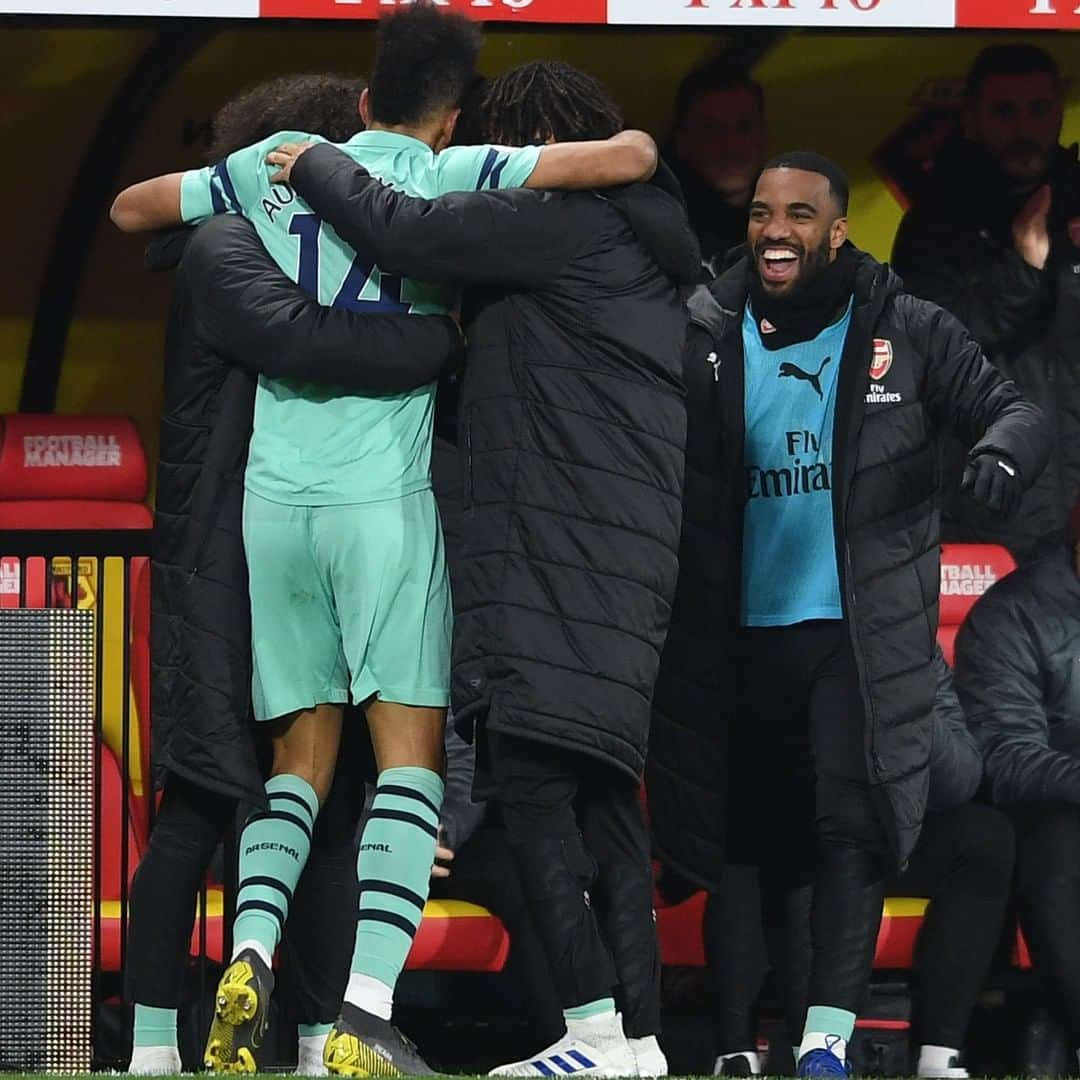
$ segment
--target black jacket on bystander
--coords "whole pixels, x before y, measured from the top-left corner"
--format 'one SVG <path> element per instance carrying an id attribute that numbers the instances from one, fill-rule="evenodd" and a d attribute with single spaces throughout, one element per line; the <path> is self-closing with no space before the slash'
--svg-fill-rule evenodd
<path id="1" fill-rule="evenodd" d="M 1017 463 L 1026 478 L 1039 475 L 1050 450 L 1042 413 L 993 368 L 961 324 L 941 308 L 907 294 L 888 267 L 850 247 L 855 260 L 853 313 L 839 372 L 831 485 L 841 594 L 863 695 L 867 773 L 899 865 L 904 865 L 916 842 L 927 803 L 940 569 L 937 449 L 939 432 L 954 431 L 975 451 L 994 451 Z M 688 420 L 686 488 L 678 592 L 656 691 L 648 775 L 650 811 L 661 858 L 684 878 L 714 888 L 723 865 L 728 804 L 726 788 L 727 732 L 737 722 L 733 639 L 738 627 L 742 526 L 747 493 L 742 460 L 744 437 L 744 362 L 741 325 L 753 270 L 746 256 L 693 298 L 686 364 Z M 763 787 L 761 798 L 782 798 L 784 793 Z"/>
<path id="2" fill-rule="evenodd" d="M 151 574 L 153 756 L 157 786 L 169 771 L 211 791 L 261 805 L 265 796 L 250 727 L 252 671 L 248 579 L 242 536 L 243 485 L 258 375 L 336 386 L 348 392 L 396 393 L 434 381 L 446 365 L 460 359 L 460 335 L 450 319 L 377 313 L 365 314 L 320 307 L 277 268 L 248 222 L 231 214 L 151 241 L 145 258 L 150 269 L 177 270 L 166 341 L 165 380 Z"/>
<path id="3" fill-rule="evenodd" d="M 956 685 L 969 722 L 985 757 L 985 768 L 993 800 L 1002 804 L 1055 802 L 1080 804 L 1080 581 L 1072 549 L 1059 549 L 1017 570 L 993 586 L 976 604 L 957 636 Z"/>

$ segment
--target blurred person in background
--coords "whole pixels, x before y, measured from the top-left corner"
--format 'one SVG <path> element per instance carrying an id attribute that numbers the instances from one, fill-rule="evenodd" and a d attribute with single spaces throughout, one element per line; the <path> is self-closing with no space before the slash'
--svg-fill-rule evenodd
<path id="1" fill-rule="evenodd" d="M 943 539 L 1005 544 L 1020 561 L 1039 554 L 1044 539 L 1054 548 L 1066 538 L 1069 510 L 1080 491 L 1080 168 L 1076 146 L 1060 146 L 1065 88 L 1055 60 L 1042 49 L 1028 44 L 1001 44 L 980 52 L 966 77 L 965 137 L 939 154 L 925 194 L 905 216 L 897 235 L 892 262 L 911 292 L 941 305 L 966 325 L 992 362 L 1043 410 L 1054 443 L 1049 463 L 1041 476 L 1023 478 L 1029 489 L 1015 514 L 1004 520 L 981 509 L 960 488 L 967 449 L 954 441 L 945 445 Z"/>
<path id="2" fill-rule="evenodd" d="M 745 242 L 749 203 L 757 175 L 764 161 L 767 138 L 764 94 L 761 86 L 745 73 L 722 60 L 713 60 L 692 71 L 683 81 L 676 94 L 673 133 L 663 153 L 682 185 L 690 222 L 700 242 L 703 257 L 713 273 L 719 273 L 728 251 Z"/>

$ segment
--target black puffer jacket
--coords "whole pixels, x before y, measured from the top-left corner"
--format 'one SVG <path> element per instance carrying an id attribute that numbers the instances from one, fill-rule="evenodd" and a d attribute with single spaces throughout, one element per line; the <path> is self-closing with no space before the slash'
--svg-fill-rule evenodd
<path id="1" fill-rule="evenodd" d="M 305 153 L 291 174 L 295 189 L 353 246 L 371 255 L 381 268 L 423 279 L 475 286 L 461 418 L 466 483 L 462 565 L 454 584 L 456 614 L 452 686 L 455 717 L 466 732 L 478 718 L 495 730 L 571 747 L 638 777 L 644 765 L 652 691 L 676 580 L 685 430 L 681 359 L 687 316 L 676 284 L 700 280 L 700 256 L 679 201 L 652 185 L 636 185 L 610 193 L 542 193 L 524 190 L 450 195 L 434 200 L 411 199 L 386 188 L 330 146 Z"/>
<path id="2" fill-rule="evenodd" d="M 1080 250 L 1070 237 L 1069 223 L 1080 216 L 1080 168 L 1075 147 L 1059 151 L 1051 179 L 1054 193 L 1048 225 L 1051 237 L 1051 256 L 1044 271 L 1033 269 L 1015 250 L 1011 225 L 1023 201 L 995 180 L 996 171 L 974 146 L 962 142 L 936 164 L 929 193 L 906 215 L 897 236 L 893 261 L 908 290 L 943 306 L 967 326 L 994 364 L 1042 409 L 1054 443 L 1048 466 L 1025 497 L 1018 513 L 1002 522 L 958 491 L 965 448 L 950 440 L 944 448 L 944 539 L 1003 543 L 1023 560 L 1064 540 L 1070 510 L 1080 495 Z"/>
<path id="3" fill-rule="evenodd" d="M 957 637 L 957 687 L 969 721 L 982 750 L 993 799 L 1000 803 L 1059 801 L 1080 804 L 1080 583 L 1073 551 L 1061 549 L 1017 570 L 993 586 L 976 604 Z"/>
<path id="4" fill-rule="evenodd" d="M 976 795 L 983 779 L 983 762 L 978 746 L 968 724 L 957 693 L 954 676 L 939 647 L 932 661 L 936 681 L 930 759 L 930 789 L 928 809 L 932 811 L 944 811 L 966 804 Z"/>
<path id="5" fill-rule="evenodd" d="M 917 839 L 927 800 L 939 580 L 936 433 L 951 428 L 971 444 L 1009 454 L 1030 477 L 1040 472 L 1049 448 L 1040 414 L 987 361 L 960 323 L 941 309 L 902 292 L 896 275 L 867 255 L 857 252 L 854 311 L 842 358 L 837 395 L 832 488 L 842 594 L 865 705 L 867 771 L 901 865 Z M 650 809 L 661 857 L 685 878 L 715 887 L 724 852 L 726 732 L 739 719 L 733 711 L 732 639 L 738 623 L 743 506 L 744 364 L 741 328 L 751 265 L 744 257 L 691 301 L 692 327 L 686 360 L 688 424 L 687 477 L 678 594 L 656 694 L 648 779 Z M 891 365 L 870 385 L 875 338 L 890 343 Z"/>
<path id="6" fill-rule="evenodd" d="M 151 243 L 146 263 L 157 270 L 178 267 L 167 335 L 151 586 L 152 733 L 156 783 L 169 771 L 216 792 L 258 803 L 265 797 L 249 725 L 251 710 L 251 652 L 247 573 L 241 530 L 244 472 L 253 419 L 256 376 L 291 377 L 373 393 L 401 392 L 432 381 L 444 364 L 459 354 L 458 335 L 450 320 L 381 314 L 363 315 L 323 308 L 303 295 L 268 256 L 249 223 L 230 215 Z"/>

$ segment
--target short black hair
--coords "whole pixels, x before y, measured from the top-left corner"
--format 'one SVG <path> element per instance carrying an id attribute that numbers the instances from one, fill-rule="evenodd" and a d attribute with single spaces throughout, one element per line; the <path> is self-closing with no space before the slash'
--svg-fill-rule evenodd
<path id="1" fill-rule="evenodd" d="M 1061 76 L 1057 63 L 1051 55 L 1041 48 L 1033 45 L 1016 43 L 996 45 L 985 48 L 978 54 L 967 75 L 965 86 L 965 95 L 969 104 L 978 100 L 989 78 L 999 75 L 1011 76 L 1044 73 L 1051 76 L 1056 86 L 1061 88 Z"/>
<path id="2" fill-rule="evenodd" d="M 211 143 L 207 155 L 209 161 L 218 162 L 233 152 L 284 130 L 317 134 L 332 142 L 345 142 L 364 127 L 358 111 L 359 98 L 366 84 L 363 78 L 330 73 L 287 75 L 270 80 L 248 89 L 222 107 L 213 118 Z"/>
<path id="3" fill-rule="evenodd" d="M 700 99 L 710 93 L 744 89 L 752 93 L 763 116 L 765 111 L 765 98 L 762 86 L 743 68 L 722 59 L 713 59 L 692 70 L 683 80 L 677 89 L 674 106 L 674 124 L 676 130 L 682 129 L 693 106 Z"/>
<path id="4" fill-rule="evenodd" d="M 495 79 L 489 89 L 484 108 L 488 138 L 507 145 L 518 146 L 544 143 L 550 138 L 557 142 L 570 142 L 609 138 L 624 129 L 622 115 L 602 83 L 591 75 L 560 61 L 536 61 L 513 69 Z"/>
<path id="5" fill-rule="evenodd" d="M 834 162 L 823 155 L 812 151 L 792 151 L 777 155 L 768 161 L 762 168 L 761 173 L 771 170 L 784 168 L 795 169 L 815 173 L 823 176 L 829 181 L 830 193 L 835 200 L 840 210 L 841 216 L 847 216 L 850 193 L 850 184 L 846 173 Z"/>
<path id="6" fill-rule="evenodd" d="M 422 122 L 441 110 L 449 110 L 459 105 L 474 76 L 482 41 L 479 27 L 466 16 L 452 13 L 444 14 L 427 0 L 417 0 L 412 5 L 380 19 L 376 35 L 376 50 L 369 90 L 371 118 L 387 125 L 408 125 Z"/>

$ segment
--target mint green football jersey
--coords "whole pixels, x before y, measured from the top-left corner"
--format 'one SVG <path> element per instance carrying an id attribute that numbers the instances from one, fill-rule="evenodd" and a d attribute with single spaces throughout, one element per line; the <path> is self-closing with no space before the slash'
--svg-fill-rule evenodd
<path id="1" fill-rule="evenodd" d="M 245 487 L 266 499 L 293 505 L 343 505 L 400 497 L 429 487 L 435 385 L 405 394 L 369 397 L 291 381 L 259 378 Z M 282 271 L 323 305 L 355 310 L 444 315 L 457 304 L 456 289 L 383 273 L 373 262 L 344 243 L 288 185 L 269 182 L 275 168 L 265 161 L 268 152 L 285 142 L 326 141 L 307 133 L 283 132 L 234 153 L 219 164 L 185 173 L 180 184 L 182 220 L 195 223 L 217 213 L 238 213 L 247 218 Z M 406 194 L 428 198 L 451 192 L 522 186 L 534 169 L 541 149 L 485 146 L 448 148 L 437 155 L 418 139 L 392 132 L 371 130 L 360 133 L 338 147 L 375 176 Z"/>

